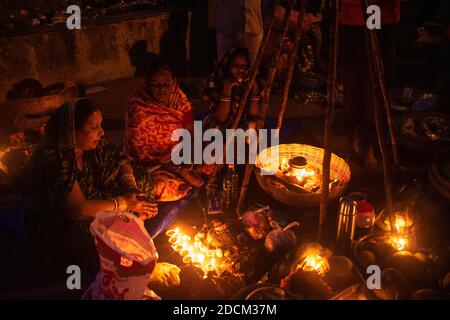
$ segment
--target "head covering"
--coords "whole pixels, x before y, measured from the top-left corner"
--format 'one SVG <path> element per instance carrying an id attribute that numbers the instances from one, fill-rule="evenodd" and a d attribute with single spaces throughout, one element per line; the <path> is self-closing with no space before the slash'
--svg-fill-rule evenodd
<path id="1" fill-rule="evenodd" d="M 51 117 L 45 126 L 46 138 L 46 143 L 47 143 L 56 147 L 60 150 L 74 150 L 76 145 L 75 124 L 75 112 L 76 106 L 79 100 L 87 98 L 79 98 L 67 102 L 59 108 L 57 110 Z"/>

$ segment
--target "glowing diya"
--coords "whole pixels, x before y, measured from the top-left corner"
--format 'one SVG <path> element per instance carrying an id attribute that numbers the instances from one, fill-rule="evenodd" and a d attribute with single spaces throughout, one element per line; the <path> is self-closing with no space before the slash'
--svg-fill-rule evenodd
<path id="1" fill-rule="evenodd" d="M 306 271 L 315 271 L 318 275 L 322 275 L 329 271 L 329 265 L 327 259 L 317 254 L 312 254 L 307 256 L 306 256 L 303 261 L 299 266 L 299 269 Z"/>
<path id="2" fill-rule="evenodd" d="M 205 238 L 204 233 L 198 233 L 193 237 L 183 233 L 179 228 L 167 230 L 166 235 L 170 237 L 168 242 L 172 244 L 172 248 L 182 257 L 183 264 L 190 264 L 202 270 L 205 278 L 209 272 L 217 272 L 220 267 L 225 263 L 223 260 L 224 256 L 221 249 L 211 249 L 202 242 Z"/>

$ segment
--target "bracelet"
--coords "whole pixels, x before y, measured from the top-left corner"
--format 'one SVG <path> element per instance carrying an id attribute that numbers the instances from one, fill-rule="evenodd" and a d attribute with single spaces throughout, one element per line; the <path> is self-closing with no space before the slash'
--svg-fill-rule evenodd
<path id="1" fill-rule="evenodd" d="M 118 203 L 118 210 L 121 211 L 125 211 L 127 208 L 127 204 L 124 198 L 122 197 L 117 197 L 116 199 Z"/>
<path id="2" fill-rule="evenodd" d="M 259 101 L 261 97 L 259 95 L 257 96 L 253 96 L 251 99 L 251 101 Z"/>
<path id="3" fill-rule="evenodd" d="M 222 95 L 221 94 L 220 101 L 225 102 L 231 102 L 231 96 Z"/>
<path id="4" fill-rule="evenodd" d="M 114 209 L 112 210 L 116 211 L 118 207 L 118 200 L 117 202 L 116 198 L 112 198 L 114 197 L 108 199 L 111 200 L 114 202 Z"/>

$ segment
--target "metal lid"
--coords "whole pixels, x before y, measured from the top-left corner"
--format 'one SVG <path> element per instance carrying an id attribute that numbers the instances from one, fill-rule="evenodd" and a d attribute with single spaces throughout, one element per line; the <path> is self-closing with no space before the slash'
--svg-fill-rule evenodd
<path id="1" fill-rule="evenodd" d="M 292 158 L 289 160 L 289 164 L 292 168 L 296 169 L 300 169 L 305 167 L 308 164 L 307 159 L 301 156 L 297 156 L 297 157 Z"/>
<path id="2" fill-rule="evenodd" d="M 349 197 L 341 197 L 339 201 L 340 203 L 339 214 L 342 215 L 346 215 L 351 216 L 356 215 L 357 209 L 357 205 L 356 201 L 355 201 Z"/>

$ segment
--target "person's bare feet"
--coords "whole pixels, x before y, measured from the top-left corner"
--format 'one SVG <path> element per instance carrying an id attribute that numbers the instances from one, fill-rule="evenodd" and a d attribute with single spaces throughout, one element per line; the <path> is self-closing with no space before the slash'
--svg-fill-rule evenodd
<path id="1" fill-rule="evenodd" d="M 186 168 L 187 169 L 182 169 L 180 172 L 181 177 L 188 183 L 192 186 L 195 187 L 199 188 L 200 187 L 204 184 L 203 180 L 200 178 L 199 178 L 192 173 L 191 170 Z"/>

